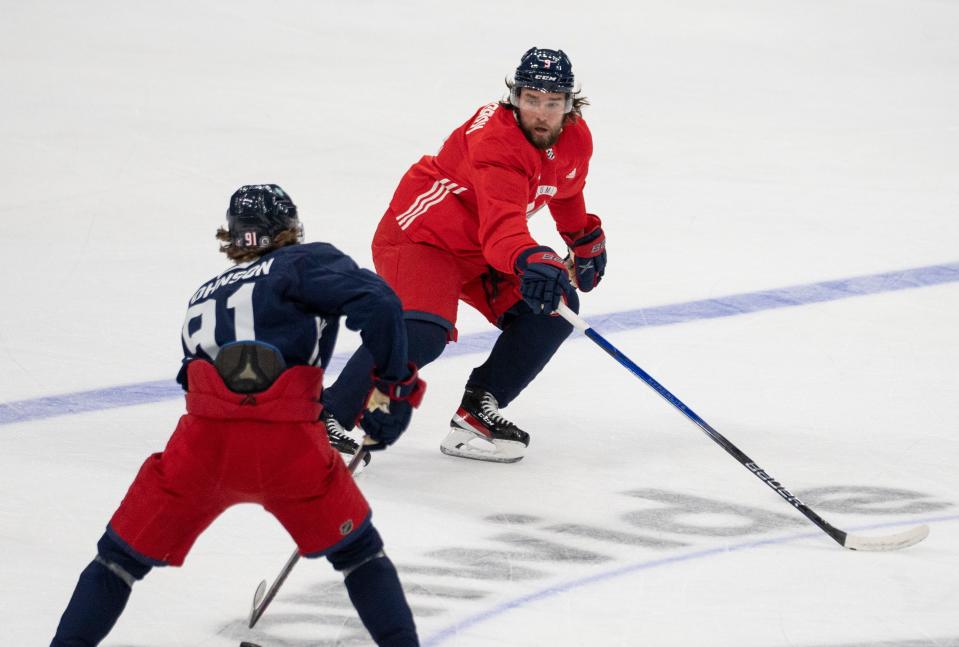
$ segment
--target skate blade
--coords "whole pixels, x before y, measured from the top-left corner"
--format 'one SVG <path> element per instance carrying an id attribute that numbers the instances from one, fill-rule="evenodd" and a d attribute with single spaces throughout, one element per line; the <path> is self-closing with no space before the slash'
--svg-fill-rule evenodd
<path id="1" fill-rule="evenodd" d="M 491 440 L 474 432 L 457 428 L 453 428 L 440 446 L 441 452 L 446 455 L 490 462 L 513 463 L 522 459 L 525 453 L 526 446 L 520 442 L 495 439 Z"/>

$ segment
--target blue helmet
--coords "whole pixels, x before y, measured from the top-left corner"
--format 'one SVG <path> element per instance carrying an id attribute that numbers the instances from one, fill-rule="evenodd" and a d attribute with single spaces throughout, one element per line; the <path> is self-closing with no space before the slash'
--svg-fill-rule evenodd
<path id="1" fill-rule="evenodd" d="M 276 235 L 282 231 L 292 229 L 298 231 L 298 241 L 302 241 L 302 226 L 298 218 L 297 209 L 291 198 L 277 185 L 271 184 L 263 185 L 246 185 L 239 188 L 231 197 L 226 216 L 232 246 L 238 248 L 266 248 L 271 246 Z"/>
<path id="2" fill-rule="evenodd" d="M 519 105 L 519 89 L 524 87 L 546 92 L 565 93 L 567 97 L 566 113 L 572 109 L 572 96 L 579 91 L 575 86 L 575 82 L 571 63 L 567 55 L 561 50 L 555 50 L 533 47 L 525 52 L 514 74 L 510 95 L 510 102 L 515 106 Z"/>

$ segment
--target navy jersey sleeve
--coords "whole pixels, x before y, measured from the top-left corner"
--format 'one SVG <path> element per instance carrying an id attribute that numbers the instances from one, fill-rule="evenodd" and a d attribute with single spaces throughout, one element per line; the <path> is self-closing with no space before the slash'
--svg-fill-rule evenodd
<path id="1" fill-rule="evenodd" d="M 331 245 L 322 242 L 302 246 L 309 249 L 309 253 L 304 253 L 296 261 L 295 279 L 289 287 L 289 296 L 310 309 L 325 315 L 345 316 L 346 327 L 360 333 L 363 344 L 373 357 L 377 376 L 388 381 L 398 381 L 408 377 L 407 358 L 407 338 L 400 300 L 384 280 L 371 271 L 358 267 L 354 261 Z"/>

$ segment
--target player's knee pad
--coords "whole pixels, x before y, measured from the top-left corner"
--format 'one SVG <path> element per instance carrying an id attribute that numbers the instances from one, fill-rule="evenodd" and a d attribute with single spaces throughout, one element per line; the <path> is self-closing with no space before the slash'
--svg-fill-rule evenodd
<path id="1" fill-rule="evenodd" d="M 153 567 L 145 564 L 132 555 L 119 543 L 106 532 L 97 543 L 98 554 L 96 560 L 115 575 L 132 587 L 133 583 L 142 579 Z"/>
<path id="2" fill-rule="evenodd" d="M 347 574 L 359 566 L 371 560 L 384 555 L 382 539 L 372 523 L 368 523 L 354 539 L 345 546 L 327 555 L 328 560 L 336 570 Z"/>
<path id="3" fill-rule="evenodd" d="M 410 361 L 420 368 L 430 363 L 440 356 L 445 349 L 449 336 L 448 331 L 441 325 L 428 321 L 416 319 L 407 319 L 406 324 L 408 340 L 408 357 Z"/>

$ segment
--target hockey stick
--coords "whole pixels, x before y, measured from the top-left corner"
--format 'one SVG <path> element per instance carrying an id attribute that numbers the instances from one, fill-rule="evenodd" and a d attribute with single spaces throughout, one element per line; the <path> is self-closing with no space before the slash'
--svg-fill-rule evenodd
<path id="1" fill-rule="evenodd" d="M 842 546 L 853 550 L 872 551 L 887 551 L 905 548 L 921 542 L 929 533 L 928 526 L 922 525 L 904 532 L 878 537 L 869 537 L 849 534 L 832 526 L 760 467 L 755 462 L 701 418 L 652 377 L 593 329 L 587 322 L 561 302 L 557 311 L 560 315 L 589 338 L 681 412 L 727 452 L 817 526 Z"/>
<path id="2" fill-rule="evenodd" d="M 298 549 L 295 549 L 268 591 L 266 589 L 267 581 L 262 579 L 255 592 L 249 618 L 249 628 L 253 628 L 274 598 L 301 556 Z M 348 470 L 352 475 L 368 451 L 364 448 L 360 448 L 348 464 Z"/>

